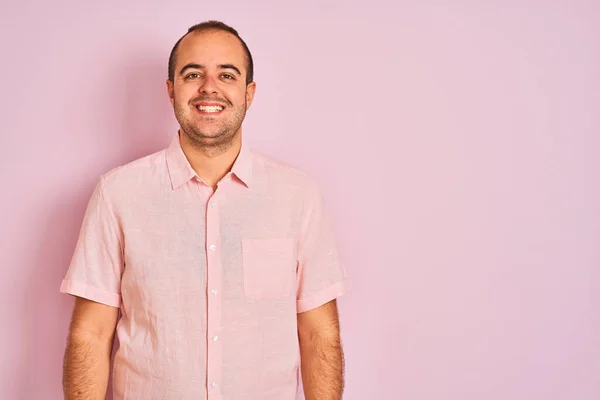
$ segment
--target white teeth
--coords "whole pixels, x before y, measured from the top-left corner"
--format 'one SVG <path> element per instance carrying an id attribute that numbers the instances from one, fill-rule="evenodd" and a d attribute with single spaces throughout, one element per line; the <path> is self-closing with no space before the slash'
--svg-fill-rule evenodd
<path id="1" fill-rule="evenodd" d="M 224 109 L 223 108 L 222 106 L 204 106 L 201 105 L 197 106 L 197 109 L 204 112 L 219 112 Z"/>

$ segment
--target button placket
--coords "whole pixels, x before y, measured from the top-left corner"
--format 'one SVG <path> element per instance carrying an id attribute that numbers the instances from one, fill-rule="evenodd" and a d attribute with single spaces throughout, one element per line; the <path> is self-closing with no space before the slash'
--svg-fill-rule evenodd
<path id="1" fill-rule="evenodd" d="M 222 358 L 221 321 L 221 301 L 220 290 L 222 278 L 222 261 L 221 254 L 219 210 L 218 202 L 213 192 L 206 208 L 206 230 L 207 260 L 207 288 L 211 288 L 207 300 L 207 331 L 208 339 L 207 356 L 207 367 L 206 372 L 210 391 L 216 390 L 221 378 Z"/>

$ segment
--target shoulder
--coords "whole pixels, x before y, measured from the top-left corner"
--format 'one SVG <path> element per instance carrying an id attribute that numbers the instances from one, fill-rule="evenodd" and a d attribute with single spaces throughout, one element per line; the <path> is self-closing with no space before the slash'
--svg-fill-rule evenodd
<path id="1" fill-rule="evenodd" d="M 297 193 L 310 198 L 319 194 L 320 190 L 316 179 L 304 170 L 296 166 L 275 157 L 259 152 L 252 150 L 253 160 L 258 170 L 270 183 L 280 185 L 292 189 Z"/>
<path id="2" fill-rule="evenodd" d="M 109 170 L 100 176 L 99 181 L 103 191 L 112 197 L 121 193 L 126 194 L 133 194 L 138 192 L 143 187 L 153 186 L 153 182 L 163 180 L 167 170 L 165 153 L 166 148 L 156 152 L 115 167 Z"/>

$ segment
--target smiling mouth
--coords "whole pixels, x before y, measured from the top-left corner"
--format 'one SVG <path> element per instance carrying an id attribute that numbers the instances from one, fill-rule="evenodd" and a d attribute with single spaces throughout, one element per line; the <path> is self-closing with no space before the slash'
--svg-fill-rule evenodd
<path id="1" fill-rule="evenodd" d="M 209 105 L 211 106 L 203 105 L 197 105 L 195 106 L 197 110 L 203 113 L 217 113 L 221 112 L 224 108 L 223 106 L 215 105 Z"/>

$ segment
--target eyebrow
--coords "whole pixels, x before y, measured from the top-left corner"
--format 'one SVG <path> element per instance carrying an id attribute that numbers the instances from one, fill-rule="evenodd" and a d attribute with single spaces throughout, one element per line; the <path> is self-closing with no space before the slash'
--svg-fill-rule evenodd
<path id="1" fill-rule="evenodd" d="M 202 69 L 206 68 L 202 65 L 193 63 L 189 63 L 182 68 L 179 75 L 183 75 L 186 70 L 191 69 Z M 227 69 L 235 71 L 237 75 L 241 76 L 241 73 L 239 69 L 235 65 L 231 64 L 222 64 L 217 66 L 220 69 Z"/>

